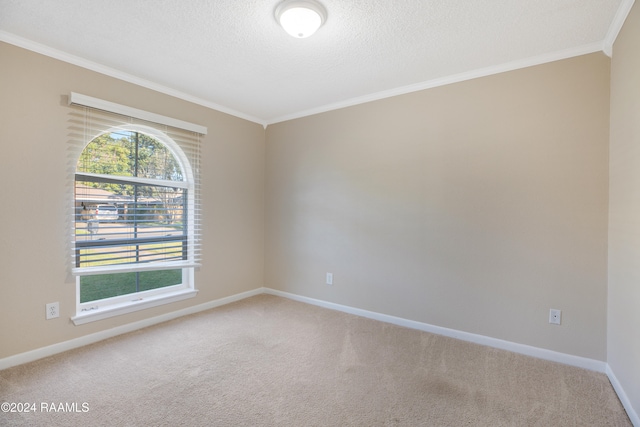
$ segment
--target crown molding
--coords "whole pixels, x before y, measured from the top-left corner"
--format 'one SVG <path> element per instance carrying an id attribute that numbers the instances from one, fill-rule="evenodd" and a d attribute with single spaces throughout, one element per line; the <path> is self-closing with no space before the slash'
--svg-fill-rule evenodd
<path id="1" fill-rule="evenodd" d="M 599 42 L 549 53 L 488 67 L 434 79 L 393 89 L 342 101 L 288 115 L 282 116 L 268 121 L 269 125 L 353 106 L 369 102 L 442 86 L 515 70 L 543 64 L 602 51 L 604 50 L 603 42 Z"/>
<path id="2" fill-rule="evenodd" d="M 613 46 L 618 35 L 621 30 L 624 23 L 634 4 L 635 0 L 623 0 L 620 5 L 605 37 L 603 50 L 607 56 L 612 57 L 613 53 Z"/>
<path id="3" fill-rule="evenodd" d="M 350 99 L 270 119 L 262 119 L 239 112 L 203 99 L 100 64 L 23 38 L 0 30 L 0 40 L 19 47 L 131 83 L 233 116 L 262 125 L 266 129 L 268 125 L 301 118 L 396 96 L 497 74 L 601 51 L 610 56 L 611 47 L 635 0 L 623 0 L 614 20 L 604 41 L 549 53 L 443 77 Z"/>
<path id="4" fill-rule="evenodd" d="M 0 30 L 0 41 L 56 59 L 74 65 L 105 75 L 171 96 L 239 118 L 262 125 L 266 127 L 265 121 L 223 106 L 183 92 L 112 68 L 53 48 L 21 37 L 5 31 Z"/>

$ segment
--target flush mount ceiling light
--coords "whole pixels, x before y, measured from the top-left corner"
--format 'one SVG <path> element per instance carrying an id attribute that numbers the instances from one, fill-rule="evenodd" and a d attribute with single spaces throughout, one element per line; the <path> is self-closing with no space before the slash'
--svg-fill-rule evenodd
<path id="1" fill-rule="evenodd" d="M 313 0 L 286 0 L 279 4 L 275 11 L 275 17 L 277 21 L 285 30 L 289 34 L 297 38 L 305 38 L 310 36 L 315 33 L 320 26 L 325 22 L 327 16 L 325 8 L 319 3 Z"/>

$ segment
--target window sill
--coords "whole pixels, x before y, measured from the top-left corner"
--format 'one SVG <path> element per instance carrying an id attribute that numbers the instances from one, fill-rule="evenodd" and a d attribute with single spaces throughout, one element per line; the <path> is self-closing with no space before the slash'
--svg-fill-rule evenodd
<path id="1" fill-rule="evenodd" d="M 195 297 L 199 291 L 192 289 L 185 289 L 177 291 L 139 299 L 134 301 L 130 301 L 118 304 L 107 305 L 88 311 L 84 311 L 71 318 L 75 325 L 80 325 L 117 316 L 142 310 Z"/>

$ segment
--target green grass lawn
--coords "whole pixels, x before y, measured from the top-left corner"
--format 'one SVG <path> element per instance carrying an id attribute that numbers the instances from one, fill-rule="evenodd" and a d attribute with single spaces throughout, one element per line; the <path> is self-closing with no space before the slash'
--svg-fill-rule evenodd
<path id="1" fill-rule="evenodd" d="M 106 274 L 86 276 L 80 277 L 80 301 L 81 303 L 148 290 L 175 285 L 182 283 L 182 269 L 176 269 L 174 270 L 167 270 Z M 139 283 L 136 290 L 136 278 L 137 274 Z"/>
<path id="2" fill-rule="evenodd" d="M 104 274 L 84 276 L 80 277 L 80 302 L 82 303 L 164 287 L 176 285 L 182 283 L 182 269 L 168 270 Z M 83 267 L 127 263 L 136 263 L 136 248 L 141 255 L 153 256 L 157 254 L 160 259 L 164 253 L 179 253 L 182 249 L 182 242 L 167 243 L 151 244 L 136 246 L 125 246 L 118 248 L 122 251 L 129 251 L 129 253 L 124 252 L 115 254 L 99 249 L 83 249 L 80 254 Z M 87 234 L 86 230 L 77 229 L 76 234 Z M 113 261 L 114 257 L 120 257 Z"/>

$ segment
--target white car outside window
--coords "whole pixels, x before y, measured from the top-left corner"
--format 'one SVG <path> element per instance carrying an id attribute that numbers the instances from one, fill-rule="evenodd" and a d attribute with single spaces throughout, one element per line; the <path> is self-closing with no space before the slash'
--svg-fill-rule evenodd
<path id="1" fill-rule="evenodd" d="M 96 214 L 95 218 L 100 221 L 114 221 L 118 220 L 119 215 L 118 214 L 118 210 L 116 206 L 112 205 L 97 205 L 95 213 Z"/>

